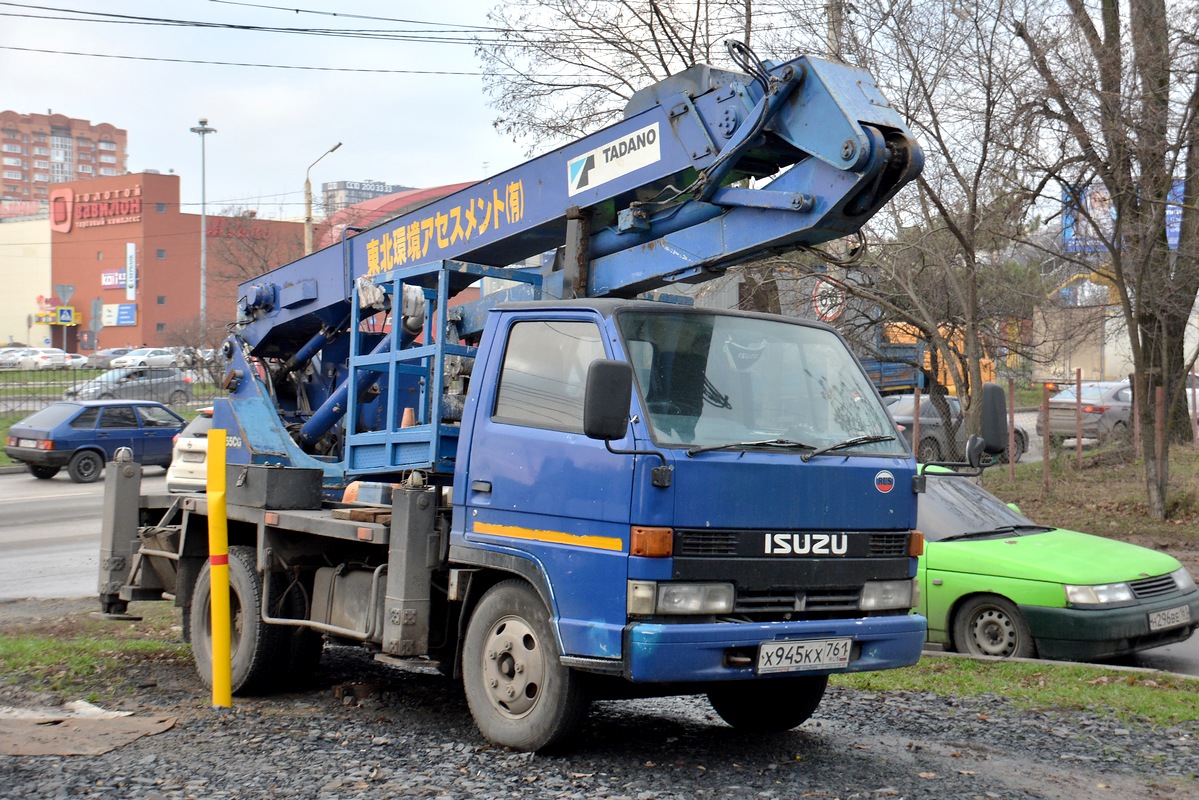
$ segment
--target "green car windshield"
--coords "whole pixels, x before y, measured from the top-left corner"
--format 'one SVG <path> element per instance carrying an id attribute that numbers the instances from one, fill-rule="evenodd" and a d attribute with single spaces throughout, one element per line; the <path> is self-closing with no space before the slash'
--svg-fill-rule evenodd
<path id="1" fill-rule="evenodd" d="M 1006 535 L 1016 532 L 1039 532 L 1051 529 L 1033 522 L 993 495 L 963 477 L 940 476 L 933 472 L 926 472 L 926 491 L 919 496 L 917 526 L 928 541 L 938 541 L 970 535 L 981 536 L 991 533 Z"/>
<path id="2" fill-rule="evenodd" d="M 827 329 L 770 318 L 700 311 L 625 311 L 617 314 L 617 324 L 635 375 L 654 440 L 660 445 L 685 447 L 693 453 L 701 449 L 769 447 L 791 447 L 808 453 L 838 444 L 837 455 L 907 455 L 906 447 L 861 368 L 836 334 Z M 885 441 L 866 441 L 845 445 L 857 437 L 876 437 Z"/>

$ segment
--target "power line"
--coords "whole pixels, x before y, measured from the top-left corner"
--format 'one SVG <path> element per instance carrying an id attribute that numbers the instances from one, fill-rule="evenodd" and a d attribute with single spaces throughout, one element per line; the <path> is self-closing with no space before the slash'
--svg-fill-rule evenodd
<path id="1" fill-rule="evenodd" d="M 73 51 L 18 47 L 5 45 L 0 45 L 0 50 L 85 57 L 140 61 L 203 65 L 210 65 L 310 71 L 392 74 L 462 76 L 478 77 L 485 73 L 474 71 L 421 70 L 362 68 L 267 64 L 259 63 L 215 61 L 113 54 L 89 53 Z"/>

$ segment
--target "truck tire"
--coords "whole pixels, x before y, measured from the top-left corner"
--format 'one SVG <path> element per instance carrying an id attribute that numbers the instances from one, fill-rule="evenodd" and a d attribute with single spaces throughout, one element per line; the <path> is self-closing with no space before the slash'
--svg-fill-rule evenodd
<path id="1" fill-rule="evenodd" d="M 284 632 L 287 639 L 285 656 L 287 661 L 281 666 L 288 688 L 303 688 L 311 684 L 322 659 L 324 646 L 323 634 L 315 629 L 298 627 L 287 627 Z M 273 614 L 291 619 L 309 619 L 308 597 L 298 583 L 288 584 L 286 573 L 275 573 L 272 580 L 272 588 L 283 587 L 282 602 L 272 603 Z"/>
<path id="2" fill-rule="evenodd" d="M 256 567 L 255 551 L 252 547 L 234 546 L 229 548 L 229 569 L 232 661 L 231 684 L 233 694 L 252 694 L 283 687 L 284 681 L 280 669 L 289 654 L 289 628 L 263 623 L 261 618 L 262 582 Z M 191 601 L 190 636 L 197 670 L 207 687 L 212 685 L 212 647 L 210 563 L 205 563 L 197 579 Z"/>
<path id="3" fill-rule="evenodd" d="M 91 483 L 99 479 L 104 467 L 103 459 L 98 453 L 88 450 L 81 450 L 74 455 L 69 462 L 68 467 L 69 476 L 74 483 Z"/>
<path id="4" fill-rule="evenodd" d="M 41 465 L 27 464 L 28 471 L 36 478 L 42 480 L 47 480 L 52 478 L 58 474 L 60 467 L 56 466 L 45 466 Z"/>
<path id="5" fill-rule="evenodd" d="M 572 733 L 586 716 L 589 700 L 580 675 L 563 666 L 547 608 L 532 588 L 519 580 L 499 582 L 484 595 L 470 617 L 463 645 L 463 678 L 465 694 L 473 717 L 481 733 L 493 743 L 525 751 L 543 750 Z"/>
<path id="6" fill-rule="evenodd" d="M 955 614 L 953 620 L 953 641 L 958 652 L 977 656 L 1034 658 L 1036 654 L 1035 644 L 1028 626 L 1018 608 L 1007 599 L 996 595 L 980 595 L 967 600 Z"/>
<path id="7" fill-rule="evenodd" d="M 828 681 L 828 675 L 817 675 L 747 681 L 730 681 L 709 689 L 708 699 L 716 713 L 731 727 L 753 734 L 779 733 L 795 728 L 810 718 L 822 701 Z"/>

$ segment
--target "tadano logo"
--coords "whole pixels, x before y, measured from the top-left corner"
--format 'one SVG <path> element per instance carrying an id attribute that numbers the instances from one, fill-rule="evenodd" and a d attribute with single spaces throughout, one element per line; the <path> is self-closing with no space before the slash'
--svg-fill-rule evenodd
<path id="1" fill-rule="evenodd" d="M 568 174 L 568 194 L 572 196 L 621 177 L 661 159 L 661 153 L 658 122 L 615 139 L 569 160 L 567 164 Z"/>

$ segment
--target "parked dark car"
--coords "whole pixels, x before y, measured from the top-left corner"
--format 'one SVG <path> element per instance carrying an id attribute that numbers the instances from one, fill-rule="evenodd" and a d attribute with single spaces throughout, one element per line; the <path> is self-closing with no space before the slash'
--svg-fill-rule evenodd
<path id="1" fill-rule="evenodd" d="M 64 400 L 120 399 L 140 399 L 153 400 L 177 407 L 186 404 L 192 400 L 191 378 L 175 367 L 132 367 L 112 369 L 89 381 L 64 392 Z"/>
<path id="2" fill-rule="evenodd" d="M 962 460 L 965 455 L 965 443 L 967 438 L 964 424 L 959 423 L 962 413 L 961 405 L 957 397 L 948 395 L 945 399 L 949 410 L 950 423 L 957 426 L 955 435 L 952 440 L 932 399 L 922 394 L 920 417 L 920 442 L 917 451 L 917 459 L 924 463 L 952 460 Z M 910 446 L 914 430 L 914 395 L 898 395 L 896 400 L 887 406 Z M 1019 462 L 1028 447 L 1028 433 L 1022 426 L 1016 425 L 1013 430 L 1015 443 L 1015 461 Z M 997 459 L 997 463 L 1007 463 L 1008 454 L 1004 452 Z"/>
<path id="3" fill-rule="evenodd" d="M 131 448 L 134 461 L 146 465 L 168 466 L 171 460 L 173 437 L 183 429 L 186 420 L 161 404 L 148 401 L 93 401 L 71 402 L 61 401 L 53 403 L 12 426 L 9 432 L 5 452 L 13 460 L 23 463 L 34 477 L 45 480 L 53 478 L 64 466 L 75 483 L 91 483 L 99 478 L 107 461 L 111 460 L 119 447 Z"/>

